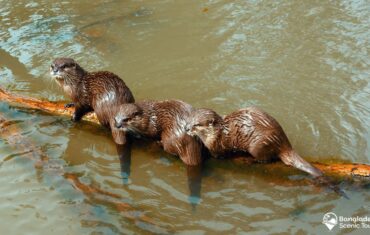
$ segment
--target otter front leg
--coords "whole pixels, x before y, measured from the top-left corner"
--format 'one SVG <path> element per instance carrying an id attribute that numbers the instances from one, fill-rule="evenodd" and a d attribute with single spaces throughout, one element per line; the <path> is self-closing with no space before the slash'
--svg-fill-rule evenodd
<path id="1" fill-rule="evenodd" d="M 110 124 L 110 128 L 112 133 L 112 137 L 113 137 L 115 143 L 119 145 L 125 145 L 128 137 L 126 136 L 126 132 L 122 130 L 116 128 L 113 121 L 111 121 Z"/>
<path id="2" fill-rule="evenodd" d="M 92 111 L 91 109 L 87 107 L 81 106 L 76 105 L 75 107 L 75 111 L 72 116 L 72 120 L 76 122 L 81 120 L 84 115 L 89 112 Z"/>
<path id="3" fill-rule="evenodd" d="M 203 159 L 202 156 L 202 148 L 200 142 L 199 144 L 196 140 L 192 140 L 184 144 L 184 148 L 183 146 L 180 156 L 181 160 L 187 165 L 189 165 L 193 166 L 201 164 Z"/>
<path id="4" fill-rule="evenodd" d="M 197 165 L 201 164 L 203 159 L 202 156 L 202 144 L 192 137 L 188 135 L 183 135 L 183 136 L 171 138 L 162 138 L 162 139 L 164 150 L 170 153 L 178 155 L 181 159 L 186 165 Z"/>

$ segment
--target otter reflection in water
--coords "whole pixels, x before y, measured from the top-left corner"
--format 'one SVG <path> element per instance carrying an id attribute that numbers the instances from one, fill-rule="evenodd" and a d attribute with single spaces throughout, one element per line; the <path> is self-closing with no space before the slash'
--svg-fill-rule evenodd
<path id="1" fill-rule="evenodd" d="M 132 140 L 128 137 L 125 145 L 120 145 L 108 140 L 107 131 L 99 127 L 85 123 L 81 123 L 80 125 L 72 125 L 66 121 L 64 125 L 71 127 L 66 128 L 70 134 L 67 146 L 62 157 L 69 163 L 70 166 L 85 166 L 85 171 L 94 170 L 89 168 L 91 166 L 98 167 L 98 172 L 104 173 L 104 175 L 110 175 L 120 170 L 123 182 L 126 184 L 131 173 L 131 158 Z M 120 167 L 119 169 L 116 159 L 117 155 L 120 163 Z M 116 162 L 117 164 L 112 165 L 112 162 Z M 93 164 L 86 164 L 93 161 Z"/>
<path id="2" fill-rule="evenodd" d="M 131 172 L 131 156 L 132 142 L 130 138 L 127 138 L 126 144 L 124 145 L 122 145 L 116 144 L 116 148 L 118 156 L 120 161 L 121 175 L 123 184 L 127 184 L 129 183 L 129 179 Z"/>
<path id="3" fill-rule="evenodd" d="M 200 202 L 201 200 L 201 186 L 203 174 L 203 164 L 199 164 L 197 165 L 186 165 L 187 181 L 189 193 L 188 199 L 189 205 L 190 203 L 192 207 L 194 211 L 196 207 Z M 130 181 L 131 169 L 131 151 L 132 141 L 128 141 L 126 145 L 116 145 L 118 155 L 120 160 L 121 172 L 122 181 L 124 185 L 128 185 Z"/>
<path id="4" fill-rule="evenodd" d="M 133 140 L 129 137 L 126 145 L 117 145 L 112 142 L 108 141 L 107 132 L 102 130 L 102 128 L 96 127 L 84 123 L 81 125 L 69 127 L 68 129 L 71 134 L 62 159 L 68 162 L 68 166 L 75 167 L 88 171 L 94 171 L 92 175 L 99 174 L 98 178 L 114 174 L 115 177 L 119 177 L 122 186 L 126 188 L 125 190 L 131 190 L 128 185 L 134 184 L 139 181 L 135 176 L 142 177 L 143 173 L 141 172 L 140 165 L 141 160 L 135 161 L 135 157 L 144 158 L 144 163 L 153 158 L 149 155 L 155 154 L 157 156 L 162 155 L 164 152 L 157 143 L 151 141 L 139 140 Z M 194 207 L 200 202 L 201 193 L 202 169 L 200 165 L 183 168 L 179 167 L 177 169 L 181 172 L 180 175 L 187 174 L 187 176 L 178 178 L 183 182 L 187 182 L 188 188 L 183 189 L 188 198 L 190 204 Z M 132 147 L 142 149 L 138 152 L 132 151 Z M 145 185 L 140 185 L 146 187 L 152 187 L 149 184 Z M 69 125 L 69 121 L 65 121 L 65 125 Z M 119 162 L 115 160 L 118 155 Z M 153 165 L 159 164 L 154 161 Z M 119 170 L 118 162 L 121 165 Z M 144 154 L 140 151 L 144 149 Z M 135 170 L 140 171 L 135 174 Z M 171 158 L 168 154 L 166 157 Z M 94 164 L 89 164 L 90 161 Z M 83 165 L 83 168 L 78 167 Z M 99 169 L 96 171 L 95 167 Z"/>

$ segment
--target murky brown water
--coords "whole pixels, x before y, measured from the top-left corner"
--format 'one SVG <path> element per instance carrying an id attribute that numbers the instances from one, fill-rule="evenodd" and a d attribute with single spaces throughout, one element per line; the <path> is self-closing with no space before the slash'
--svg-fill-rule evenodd
<path id="1" fill-rule="evenodd" d="M 146 98 L 157 99 L 174 98 L 184 100 L 198 107 L 211 107 L 224 114 L 248 105 L 258 105 L 270 113 L 280 121 L 298 152 L 312 161 L 333 161 L 370 162 L 370 17 L 370 5 L 368 1 L 167 1 L 163 0 L 137 1 L 15 1 L 2 0 L 0 10 L 0 85 L 14 92 L 54 100 L 66 99 L 60 89 L 48 77 L 48 66 L 53 58 L 63 56 L 73 57 L 88 70 L 110 70 L 120 75 L 130 87 L 138 100 Z M 203 170 L 200 190 L 197 169 L 188 169 L 176 158 L 168 155 L 149 144 L 134 143 L 130 171 L 125 162 L 121 165 L 109 133 L 102 128 L 82 123 L 73 124 L 68 119 L 12 107 L 0 102 L 0 113 L 5 119 L 14 121 L 7 126 L 14 129 L 9 138 L 0 139 L 0 230 L 2 234 L 122 234 L 153 233 L 208 234 L 277 233 L 281 232 L 322 234 L 329 231 L 321 224 L 323 214 L 329 211 L 345 216 L 369 215 L 370 207 L 369 189 L 348 190 L 349 201 L 329 192 L 323 192 L 312 186 L 289 186 L 289 180 L 277 181 L 260 167 L 239 168 L 226 162 L 208 162 Z M 289 178 L 292 182 L 305 174 L 292 172 Z M 366 230 L 340 230 L 335 228 L 336 232 L 366 233 Z M 83 185 L 90 187 L 90 193 L 84 191 Z"/>

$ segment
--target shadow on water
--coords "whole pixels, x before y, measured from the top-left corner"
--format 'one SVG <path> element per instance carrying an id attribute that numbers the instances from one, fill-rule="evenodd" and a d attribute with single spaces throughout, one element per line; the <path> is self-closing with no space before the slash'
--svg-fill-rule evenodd
<path id="1" fill-rule="evenodd" d="M 14 57 L 12 56 L 7 52 L 1 48 L 0 49 L 0 54 L 1 62 L 1 66 L 5 67 L 11 70 L 14 76 L 15 76 L 20 79 L 28 79 L 26 78 L 30 76 L 28 69 L 19 61 L 17 57 Z"/>
<path id="2" fill-rule="evenodd" d="M 121 175 L 123 184 L 126 185 L 129 183 L 129 179 L 131 172 L 131 158 L 132 142 L 131 138 L 127 138 L 127 141 L 125 145 L 122 145 L 116 144 L 117 154 L 120 161 Z"/>
<path id="3" fill-rule="evenodd" d="M 187 181 L 189 192 L 188 201 L 191 205 L 194 212 L 196 207 L 201 201 L 201 190 L 202 178 L 204 174 L 203 168 L 203 164 L 199 165 L 194 166 L 186 165 Z M 122 181 L 123 185 L 128 185 L 130 181 L 129 180 L 131 173 L 131 154 L 132 146 L 133 142 L 131 138 L 128 138 L 129 140 L 126 145 L 120 145 L 116 144 L 117 153 L 120 161 L 121 173 Z M 151 146 L 152 145 L 148 143 L 144 143 L 144 145 Z M 157 151 L 162 151 L 158 149 Z M 140 145 L 143 145 L 141 142 Z"/>
<path id="4" fill-rule="evenodd" d="M 186 166 L 187 174 L 187 179 L 189 191 L 189 195 L 188 200 L 189 202 L 192 206 L 193 211 L 195 211 L 196 207 L 200 202 L 201 200 L 201 196 L 202 178 L 204 173 L 203 172 L 203 164 L 199 165 L 191 166 Z"/>
<path id="5" fill-rule="evenodd" d="M 170 232 L 162 226 L 169 226 L 147 216 L 139 209 L 127 203 L 124 197 L 118 194 L 107 191 L 92 183 L 88 184 L 83 182 L 84 175 L 80 173 L 75 169 L 71 173 L 71 168 L 62 161 L 48 157 L 43 148 L 36 147 L 35 141 L 24 136 L 23 130 L 18 127 L 25 120 L 13 121 L 7 121 L 10 118 L 0 113 L 0 136 L 14 152 L 13 157 L 11 155 L 2 159 L 0 169 L 4 162 L 12 160 L 12 158 L 26 158 L 33 162 L 37 177 L 40 183 L 48 182 L 52 178 L 62 176 L 66 181 L 64 183 L 69 181 L 76 191 L 82 192 L 86 200 L 91 202 L 91 208 L 86 208 L 87 205 L 80 205 L 86 210 L 95 210 L 101 207 L 108 207 L 120 213 L 125 220 L 133 221 L 137 228 L 159 234 L 166 234 Z M 117 148 L 118 154 L 123 163 L 131 157 L 131 145 L 127 145 L 126 148 Z M 24 113 L 14 109 L 10 114 L 11 119 L 18 119 L 25 114 L 29 115 L 26 109 Z M 113 231 L 119 233 L 120 229 L 117 228 L 112 224 L 100 222 L 93 222 L 97 226 L 109 227 Z M 121 164 L 123 171 L 125 171 L 125 176 L 129 175 L 129 164 Z M 81 218 L 81 223 L 91 223 L 92 221 L 85 218 Z M 36 122 L 34 117 L 32 123 Z M 63 197 L 64 193 L 60 192 Z M 126 226 L 123 222 L 122 226 Z M 68 146 L 66 150 L 68 153 Z M 96 221 L 100 220 L 98 217 Z"/>

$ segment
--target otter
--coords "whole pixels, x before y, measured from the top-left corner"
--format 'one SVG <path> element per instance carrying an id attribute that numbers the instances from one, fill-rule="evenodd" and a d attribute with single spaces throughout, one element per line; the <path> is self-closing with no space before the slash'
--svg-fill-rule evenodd
<path id="1" fill-rule="evenodd" d="M 165 151 L 171 154 L 179 156 L 184 163 L 188 165 L 199 165 L 202 161 L 202 144 L 197 138 L 187 135 L 185 128 L 193 110 L 192 106 L 184 102 L 177 100 L 167 100 L 163 101 L 145 101 L 127 104 L 122 104 L 115 118 L 115 127 L 124 131 L 138 138 L 144 137 L 160 141 Z"/>
<path id="2" fill-rule="evenodd" d="M 73 103 L 66 104 L 65 107 L 75 107 L 75 111 L 72 117 L 72 121 L 78 121 L 87 113 L 93 111 L 95 112 L 99 121 L 102 125 L 110 128 L 115 142 L 118 144 L 122 145 L 126 143 L 126 136 L 124 132 L 114 128 L 114 118 L 121 104 L 135 102 L 134 98 L 132 93 L 121 78 L 115 74 L 107 71 L 89 72 L 86 71 L 71 58 L 57 58 L 52 63 L 50 67 L 50 74 L 63 89 L 66 94 L 72 99 Z"/>
<path id="3" fill-rule="evenodd" d="M 313 166 L 298 155 L 293 149 L 285 133 L 279 123 L 271 116 L 257 107 L 248 107 L 231 113 L 223 118 L 211 109 L 198 109 L 193 112 L 190 124 L 186 127 L 188 135 L 199 137 L 214 157 L 234 152 L 242 152 L 249 153 L 256 162 L 265 162 L 274 160 L 280 158 L 285 164 L 296 168 L 310 174 L 316 178 L 323 176 L 323 172 Z"/>

